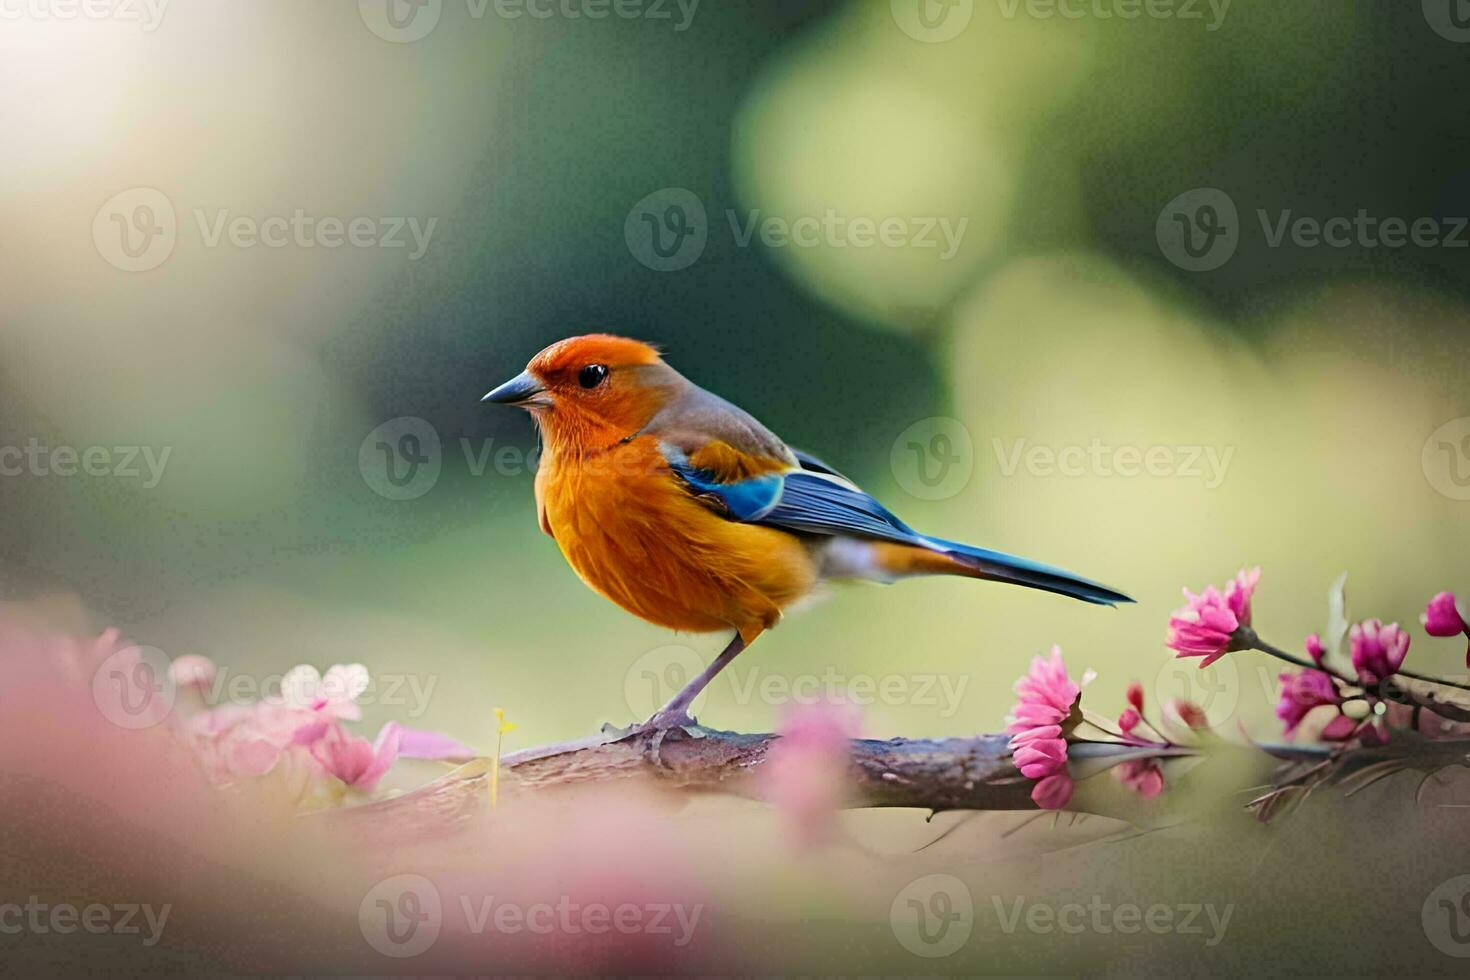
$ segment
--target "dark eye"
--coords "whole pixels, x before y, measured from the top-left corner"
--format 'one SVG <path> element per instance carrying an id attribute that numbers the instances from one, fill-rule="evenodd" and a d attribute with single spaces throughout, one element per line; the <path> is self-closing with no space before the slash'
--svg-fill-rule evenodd
<path id="1" fill-rule="evenodd" d="M 605 379 L 608 373 L 608 369 L 605 365 L 597 364 L 592 364 L 583 367 L 579 372 L 578 379 L 581 387 L 588 389 L 595 388 Z"/>

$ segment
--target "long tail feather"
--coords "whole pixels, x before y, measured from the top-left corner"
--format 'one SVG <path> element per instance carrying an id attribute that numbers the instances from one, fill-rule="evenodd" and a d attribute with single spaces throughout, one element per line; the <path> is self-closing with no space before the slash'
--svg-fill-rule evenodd
<path id="1" fill-rule="evenodd" d="M 953 557 L 977 578 L 1011 583 L 1059 594 L 1090 603 L 1112 606 L 1121 603 L 1130 603 L 1135 600 L 1125 594 L 1103 585 L 1058 568 L 1004 553 L 943 540 L 931 539 L 941 552 Z"/>

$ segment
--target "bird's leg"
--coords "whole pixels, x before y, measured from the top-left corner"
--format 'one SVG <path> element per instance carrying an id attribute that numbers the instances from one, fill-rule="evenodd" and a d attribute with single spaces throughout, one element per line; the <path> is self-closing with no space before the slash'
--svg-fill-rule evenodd
<path id="1" fill-rule="evenodd" d="M 692 725 L 694 721 L 688 710 L 696 698 L 723 669 L 754 640 L 759 631 L 751 632 L 748 640 L 744 631 L 737 632 L 726 647 L 713 661 L 649 719 L 640 729 L 644 731 L 676 728 Z"/>

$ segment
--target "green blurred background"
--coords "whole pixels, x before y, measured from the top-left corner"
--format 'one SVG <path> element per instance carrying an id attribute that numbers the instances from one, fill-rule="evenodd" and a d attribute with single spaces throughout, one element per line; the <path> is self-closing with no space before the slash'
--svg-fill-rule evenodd
<path id="1" fill-rule="evenodd" d="M 301 663 L 360 662 L 431 692 L 407 707 L 384 692 L 368 719 L 404 718 L 489 748 L 496 704 L 522 725 L 508 748 L 582 734 L 639 715 L 725 638 L 676 636 L 633 619 L 582 586 L 535 524 L 526 417 L 478 400 L 551 340 L 600 328 L 661 343 L 675 367 L 855 477 L 919 529 L 1056 562 L 1131 592 L 1140 604 L 1112 612 L 1013 589 L 948 579 L 846 589 L 767 636 L 711 691 L 701 718 L 719 727 L 766 730 L 792 694 L 841 685 L 876 691 L 864 727 L 878 737 L 996 730 L 1027 658 L 1059 642 L 1073 667 L 1100 671 L 1088 700 L 1110 711 L 1135 676 L 1157 695 L 1195 690 L 1222 724 L 1268 720 L 1275 669 L 1245 657 L 1209 678 L 1173 670 L 1161 641 L 1180 586 L 1220 582 L 1245 563 L 1265 566 L 1256 623 L 1285 647 L 1324 624 L 1327 585 L 1346 568 L 1357 614 L 1410 621 L 1439 588 L 1468 588 L 1467 254 L 1464 247 L 1271 244 L 1256 214 L 1451 220 L 1470 211 L 1462 91 L 1470 47 L 1437 31 L 1419 4 L 1232 2 L 1222 18 L 1059 16 L 995 1 L 925 9 L 969 18 L 953 36 L 926 34 L 904 2 L 698 4 L 691 17 L 530 18 L 444 2 L 429 33 L 412 41 L 364 2 L 172 4 L 153 31 L 132 23 L 19 19 L 0 29 L 0 110 L 8 173 L 0 206 L 0 446 L 167 448 L 162 479 L 24 472 L 1 479 L 3 585 L 11 599 L 74 594 L 92 618 L 175 655 L 198 652 L 256 679 Z M 421 259 L 408 248 L 209 245 L 205 229 L 224 208 L 234 215 L 437 219 Z M 787 222 L 826 215 L 965 227 L 958 246 L 740 243 L 754 210 Z M 1171 202 L 1194 188 L 1218 188 L 1238 207 L 1238 244 L 1228 261 L 1202 272 L 1180 267 L 1155 232 Z M 177 242 L 155 268 L 127 272 L 105 242 L 116 194 L 141 186 L 168 198 Z M 438 437 L 438 478 L 410 500 L 385 497 L 372 432 L 403 417 Z M 689 190 L 703 209 L 704 250 L 682 269 L 650 268 L 641 214 L 663 219 L 669 187 Z M 1070 476 L 1013 454 L 1098 445 L 1170 452 L 1159 473 L 1123 476 L 1089 462 Z M 1457 647 L 1418 640 L 1411 658 L 1420 670 L 1459 670 Z M 1229 463 L 1212 479 L 1190 459 L 1209 452 Z"/>

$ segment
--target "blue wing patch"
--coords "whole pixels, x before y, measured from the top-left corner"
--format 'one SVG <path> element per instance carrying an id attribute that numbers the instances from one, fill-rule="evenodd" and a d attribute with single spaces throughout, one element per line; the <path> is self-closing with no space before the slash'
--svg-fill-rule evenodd
<path id="1" fill-rule="evenodd" d="M 692 467 L 683 454 L 666 450 L 665 454 L 672 468 L 696 494 L 716 500 L 732 519 L 744 523 L 756 522 L 773 508 L 782 494 L 783 474 L 772 474 L 730 483 L 716 482 L 709 472 Z"/>
<path id="2" fill-rule="evenodd" d="M 927 541 L 877 501 L 825 467 L 821 473 L 805 470 L 766 475 L 735 482 L 721 483 L 708 472 L 691 466 L 684 454 L 667 446 L 664 451 L 671 467 L 694 493 L 715 500 L 732 520 L 769 526 L 805 534 L 828 535 L 844 534 L 924 545 Z"/>

